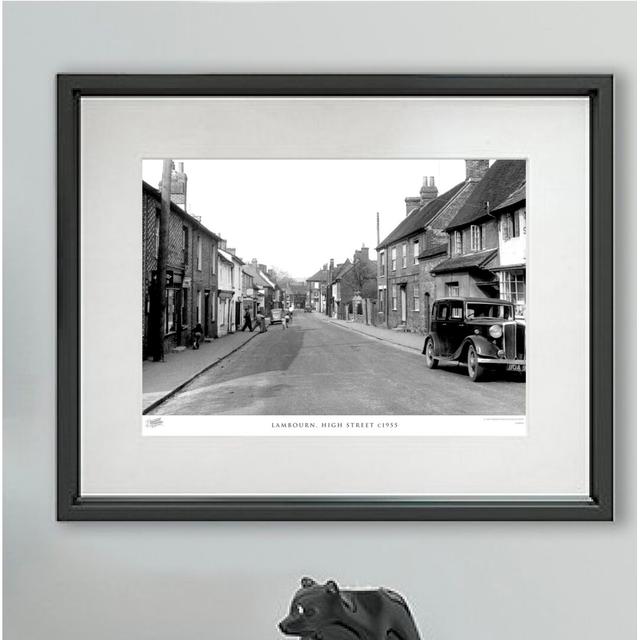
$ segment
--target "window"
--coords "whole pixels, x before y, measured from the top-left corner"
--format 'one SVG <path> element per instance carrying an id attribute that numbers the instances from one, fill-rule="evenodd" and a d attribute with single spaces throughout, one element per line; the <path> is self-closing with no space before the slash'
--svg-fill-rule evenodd
<path id="1" fill-rule="evenodd" d="M 385 274 L 385 251 L 381 251 L 379 255 L 380 269 L 380 276 L 384 276 Z"/>
<path id="2" fill-rule="evenodd" d="M 416 291 L 414 291 L 413 300 L 413 308 L 414 312 L 419 312 L 420 310 L 420 299 Z"/>
<path id="3" fill-rule="evenodd" d="M 395 246 L 391 251 L 391 267 L 392 271 L 396 271 L 397 255 L 397 249 Z"/>
<path id="4" fill-rule="evenodd" d="M 514 216 L 511 212 L 502 216 L 502 232 L 503 240 L 507 241 L 511 239 L 516 235 L 515 230 L 514 220 Z"/>
<path id="5" fill-rule="evenodd" d="M 402 244 L 402 268 L 406 268 L 407 266 L 407 243 Z"/>
<path id="6" fill-rule="evenodd" d="M 459 290 L 459 283 L 456 281 L 452 282 L 450 282 L 446 283 L 447 289 L 447 295 L 450 296 L 458 296 L 460 295 Z"/>
<path id="7" fill-rule="evenodd" d="M 416 265 L 418 264 L 418 258 L 420 251 L 420 243 L 419 239 L 415 239 L 413 243 L 413 264 Z"/>
<path id="8" fill-rule="evenodd" d="M 392 285 L 392 310 L 396 311 L 397 309 L 397 285 Z"/>
<path id="9" fill-rule="evenodd" d="M 202 268 L 202 245 L 201 236 L 198 235 L 197 238 L 196 250 L 197 252 L 196 264 L 196 268 L 199 272 Z"/>
<path id="10" fill-rule="evenodd" d="M 211 273 L 213 276 L 216 272 L 216 268 L 215 249 L 215 244 L 212 244 L 211 249 Z"/>
<path id="11" fill-rule="evenodd" d="M 460 300 L 460 302 L 451 302 L 451 310 L 450 319 L 454 320 L 455 319 L 462 319 L 463 315 L 463 304 Z"/>
<path id="12" fill-rule="evenodd" d="M 452 238 L 453 244 L 453 254 L 461 254 L 463 251 L 463 242 L 462 231 L 455 231 Z"/>
<path id="13" fill-rule="evenodd" d="M 380 288 L 379 293 L 379 308 L 381 312 L 384 308 L 385 302 L 385 290 Z"/>
<path id="14" fill-rule="evenodd" d="M 184 226 L 183 227 L 182 249 L 183 253 L 183 263 L 186 264 L 188 263 L 188 231 L 189 233 L 188 227 Z"/>
<path id="15" fill-rule="evenodd" d="M 516 271 L 503 271 L 499 272 L 499 278 L 500 298 L 512 302 L 516 307 L 516 315 L 523 317 L 526 303 L 526 280 L 524 270 L 518 270 Z"/>
<path id="16" fill-rule="evenodd" d="M 520 225 L 521 231 L 523 235 L 526 235 L 526 209 L 525 211 L 524 209 L 520 211 Z"/>
<path id="17" fill-rule="evenodd" d="M 483 249 L 482 227 L 475 225 L 471 225 L 471 251 L 479 251 Z"/>
<path id="18" fill-rule="evenodd" d="M 448 316 L 448 308 L 446 304 L 441 302 L 438 306 L 437 311 L 437 316 L 436 316 L 438 320 L 446 320 Z"/>

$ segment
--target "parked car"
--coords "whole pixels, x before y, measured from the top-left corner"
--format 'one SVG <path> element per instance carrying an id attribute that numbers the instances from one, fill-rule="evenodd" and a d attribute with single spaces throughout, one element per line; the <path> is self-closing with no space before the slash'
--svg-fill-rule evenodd
<path id="1" fill-rule="evenodd" d="M 312 311 L 311 307 L 309 306 L 305 306 L 305 310 L 304 308 L 305 313 L 311 313 Z"/>
<path id="2" fill-rule="evenodd" d="M 273 308 L 270 313 L 270 324 L 282 323 L 284 314 L 282 308 Z"/>
<path id="3" fill-rule="evenodd" d="M 466 364 L 469 376 L 474 382 L 482 379 L 489 369 L 504 369 L 524 372 L 526 363 L 525 342 L 525 320 L 516 319 L 514 305 L 508 301 L 496 299 L 451 297 L 437 300 L 433 303 L 430 326 L 430 331 L 425 340 L 422 353 L 426 356 L 427 366 L 432 369 L 438 368 L 439 363 L 453 362 Z"/>

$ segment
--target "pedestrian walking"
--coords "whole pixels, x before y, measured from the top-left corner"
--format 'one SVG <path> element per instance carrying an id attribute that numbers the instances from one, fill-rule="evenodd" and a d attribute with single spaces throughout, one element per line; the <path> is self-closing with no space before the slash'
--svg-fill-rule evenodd
<path id="1" fill-rule="evenodd" d="M 294 307 L 294 306 L 292 303 L 289 308 L 289 322 L 291 323 L 293 319 Z"/>
<path id="2" fill-rule="evenodd" d="M 243 333 L 246 328 L 248 328 L 252 333 L 253 331 L 251 319 L 251 315 L 248 309 L 245 311 L 244 318 L 244 324 L 242 328 Z"/>
<path id="3" fill-rule="evenodd" d="M 282 324 L 284 330 L 288 328 L 288 326 L 290 318 L 288 311 L 287 313 L 285 313 Z"/>
<path id="4" fill-rule="evenodd" d="M 194 349 L 199 349 L 200 345 L 200 341 L 202 337 L 204 332 L 201 323 L 197 323 L 193 330 L 192 334 L 192 338 L 193 342 L 192 347 Z"/>

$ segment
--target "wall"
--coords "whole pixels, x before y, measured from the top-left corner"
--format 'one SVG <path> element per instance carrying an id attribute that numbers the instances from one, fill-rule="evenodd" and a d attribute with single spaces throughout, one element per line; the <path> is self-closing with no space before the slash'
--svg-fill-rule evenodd
<path id="1" fill-rule="evenodd" d="M 633 3 L 579 2 L 246 4 L 170 3 L 33 3 L 5 3 L 4 16 L 5 408 L 5 639 L 12 640 L 112 640 L 117 637 L 150 640 L 273 639 L 281 637 L 275 628 L 301 575 L 392 587 L 408 596 L 425 640 L 590 640 L 635 638 L 635 359 L 621 356 L 616 363 L 616 522 L 610 523 L 56 523 L 55 519 L 55 74 L 59 72 L 216 72 L 507 73 L 612 72 L 616 74 L 616 287 L 620 294 L 615 324 L 626 354 L 634 352 L 635 333 L 635 7 Z M 24 334 L 36 319 L 38 330 Z"/>

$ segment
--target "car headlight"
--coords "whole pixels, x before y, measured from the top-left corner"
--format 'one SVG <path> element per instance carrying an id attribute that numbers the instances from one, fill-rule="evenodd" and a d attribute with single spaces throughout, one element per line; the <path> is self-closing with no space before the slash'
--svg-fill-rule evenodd
<path id="1" fill-rule="evenodd" d="M 491 337 L 496 338 L 496 339 L 501 337 L 502 335 L 502 329 L 500 325 L 492 325 L 489 330 L 489 333 Z"/>

